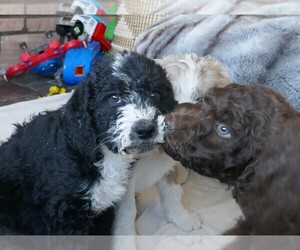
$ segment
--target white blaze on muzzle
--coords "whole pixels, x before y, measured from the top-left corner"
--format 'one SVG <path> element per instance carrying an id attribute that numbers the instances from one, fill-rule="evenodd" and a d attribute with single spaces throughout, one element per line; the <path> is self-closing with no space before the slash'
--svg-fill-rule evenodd
<path id="1" fill-rule="evenodd" d="M 126 153 L 123 151 L 135 145 L 134 140 L 135 140 L 132 136 L 133 127 L 138 121 L 145 120 L 151 121 L 155 126 L 155 132 L 152 138 L 145 142 L 151 144 L 164 143 L 164 115 L 158 115 L 158 109 L 152 106 L 143 105 L 143 107 L 139 107 L 135 103 L 131 103 L 119 108 L 119 116 L 116 122 L 115 138 L 114 141 L 118 146 L 119 152 Z"/>

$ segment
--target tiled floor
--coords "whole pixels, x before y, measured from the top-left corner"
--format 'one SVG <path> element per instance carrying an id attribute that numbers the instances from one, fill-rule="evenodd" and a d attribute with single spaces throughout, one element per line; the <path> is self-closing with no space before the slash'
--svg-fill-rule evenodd
<path id="1" fill-rule="evenodd" d="M 4 79 L 0 77 L 0 106 L 8 105 L 17 102 L 29 100 L 36 99 L 42 96 L 46 96 L 49 90 L 50 85 L 51 86 L 58 83 L 52 78 L 42 77 L 31 73 L 27 73 L 20 76 L 12 78 L 9 82 L 4 81 Z M 77 86 L 64 86 L 67 90 L 67 93 L 73 89 Z"/>

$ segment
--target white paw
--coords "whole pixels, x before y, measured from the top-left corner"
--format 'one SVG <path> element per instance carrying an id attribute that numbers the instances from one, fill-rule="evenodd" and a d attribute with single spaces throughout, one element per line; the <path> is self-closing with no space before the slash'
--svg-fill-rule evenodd
<path id="1" fill-rule="evenodd" d="M 173 223 L 180 229 L 187 232 L 190 232 L 194 230 L 200 230 L 202 227 L 202 222 L 199 215 L 195 213 L 189 214 L 191 213 L 185 212 L 183 213 L 177 213 L 172 214 L 172 213 L 167 215 L 168 221 Z"/>
<path id="2" fill-rule="evenodd" d="M 126 236 L 124 235 L 116 235 L 114 236 L 113 237 L 113 245 L 112 250 L 121 250 L 125 249 L 132 250 L 138 250 L 136 239 L 136 237 L 131 235 Z"/>

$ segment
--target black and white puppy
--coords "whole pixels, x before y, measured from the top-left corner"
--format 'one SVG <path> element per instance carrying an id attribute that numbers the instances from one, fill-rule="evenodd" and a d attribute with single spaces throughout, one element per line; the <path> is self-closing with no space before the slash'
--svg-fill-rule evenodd
<path id="1" fill-rule="evenodd" d="M 172 110 L 176 103 L 174 97 L 171 84 L 167 79 L 164 70 L 153 61 L 135 53 L 123 52 L 105 58 L 98 62 L 67 103 L 57 110 L 42 113 L 32 118 L 30 122 L 18 125 L 15 133 L 0 148 L 0 234 L 110 234 L 114 215 L 114 205 L 125 193 L 131 166 L 139 154 L 151 149 L 158 143 L 163 143 L 164 120 L 162 115 Z"/>
<path id="2" fill-rule="evenodd" d="M 133 236 L 137 234 L 135 224 L 137 209 L 135 197 L 135 193 L 140 192 L 152 185 L 156 185 L 162 207 L 164 210 L 167 221 L 174 223 L 175 226 L 184 231 L 189 232 L 193 230 L 200 229 L 202 224 L 198 215 L 187 210 L 182 202 L 182 197 L 183 191 L 178 179 L 178 170 L 183 169 L 179 162 L 175 161 L 163 151 L 161 147 L 156 148 L 144 154 L 135 165 L 132 176 L 131 176 L 126 194 L 118 204 L 114 228 L 114 235 L 127 235 L 127 237 L 115 237 L 113 244 L 113 249 L 129 249 L 133 250 L 138 249 L 138 240 Z M 155 61 L 165 69 L 172 84 L 175 98 L 179 103 L 188 102 L 197 102 L 211 87 L 224 87 L 229 84 L 229 79 L 226 72 L 218 61 L 210 57 L 200 57 L 195 54 L 182 54 L 178 55 L 169 55 Z"/>

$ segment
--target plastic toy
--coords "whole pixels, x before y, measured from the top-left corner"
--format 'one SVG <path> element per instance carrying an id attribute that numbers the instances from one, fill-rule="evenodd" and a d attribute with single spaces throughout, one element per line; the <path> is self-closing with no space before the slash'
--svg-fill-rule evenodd
<path id="1" fill-rule="evenodd" d="M 71 35 L 71 26 L 75 24 L 70 24 L 71 16 L 77 14 L 94 15 L 94 18 L 98 18 L 96 17 L 103 14 L 114 15 L 117 9 L 117 4 L 112 4 L 108 12 L 105 7 L 101 4 L 95 0 L 75 0 L 71 3 L 63 3 L 59 4 L 58 8 L 57 15 L 64 16 L 58 19 L 58 23 L 56 26 L 56 32 L 62 36 L 66 36 Z M 106 26 L 106 30 L 104 36 L 104 37 L 110 41 L 112 41 L 114 36 L 114 31 L 117 21 L 117 17 L 113 16 Z M 78 29 L 81 30 L 83 29 Z"/>
<path id="2" fill-rule="evenodd" d="M 100 42 L 92 41 L 88 43 L 86 48 L 78 48 L 70 50 L 66 53 L 64 60 L 63 67 L 62 76 L 64 84 L 73 85 L 77 84 L 89 73 L 92 66 L 95 61 L 104 56 L 101 51 L 101 47 Z"/>
<path id="3" fill-rule="evenodd" d="M 117 17 L 115 16 L 113 17 L 112 17 L 107 26 L 106 29 L 104 36 L 109 40 L 112 41 L 114 37 L 115 28 L 117 23 Z M 115 4 L 113 5 L 112 5 L 108 13 L 108 14 L 113 15 L 116 13 L 117 9 L 117 5 Z"/>
<path id="4" fill-rule="evenodd" d="M 68 16 L 63 17 L 58 20 L 58 24 L 56 26 L 56 31 L 59 35 L 64 36 L 68 34 L 73 38 L 77 39 L 81 36 L 86 36 L 88 41 L 97 41 L 101 43 L 101 47 L 102 51 L 107 51 L 111 49 L 111 44 L 109 40 L 105 38 L 105 33 L 107 24 L 104 20 L 97 16 L 91 15 L 79 15 L 77 14 L 72 17 Z"/>
<path id="5" fill-rule="evenodd" d="M 46 35 L 48 39 L 48 43 L 40 46 L 29 51 L 25 42 L 20 44 L 21 49 L 26 51 L 20 55 L 21 62 L 8 68 L 2 75 L 5 80 L 18 75 L 25 73 L 26 71 L 30 71 L 39 74 L 43 76 L 48 76 L 53 74 L 57 71 L 61 64 L 60 63 L 62 58 L 67 51 L 73 48 L 78 48 L 84 46 L 84 41 L 78 40 L 73 40 L 66 43 L 60 45 L 56 39 L 51 39 L 53 35 L 49 32 L 47 32 Z"/>
<path id="6" fill-rule="evenodd" d="M 95 0 L 74 0 L 71 4 L 69 3 L 63 3 L 59 5 L 58 10 L 59 13 L 63 13 L 80 14 L 84 14 L 99 15 L 108 13 L 105 7 L 101 4 Z"/>
<path id="7" fill-rule="evenodd" d="M 106 14 L 107 12 L 106 8 L 101 4 L 95 0 L 74 0 L 72 4 L 71 9 L 74 9 L 74 12 L 77 13 L 88 14 L 92 14 L 97 15 Z"/>
<path id="8" fill-rule="evenodd" d="M 52 85 L 49 89 L 49 91 L 47 95 L 47 96 L 51 96 L 57 94 L 66 93 L 66 89 L 65 88 L 60 86 L 54 85 L 53 87 Z"/>

